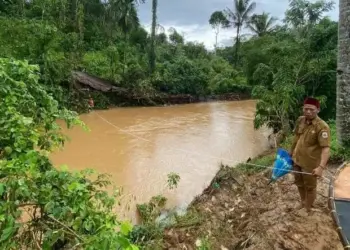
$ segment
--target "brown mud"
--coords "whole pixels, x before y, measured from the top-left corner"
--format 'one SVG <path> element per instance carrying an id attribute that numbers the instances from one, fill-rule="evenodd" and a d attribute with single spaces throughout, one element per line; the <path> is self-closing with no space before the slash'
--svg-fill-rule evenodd
<path id="1" fill-rule="evenodd" d="M 350 199 L 350 164 L 347 164 L 339 173 L 334 183 L 334 187 L 335 197 L 337 198 Z"/>
<path id="2" fill-rule="evenodd" d="M 249 176 L 236 169 L 223 166 L 210 186 L 200 196 L 196 198 L 190 206 L 189 211 L 196 211 L 202 218 L 201 223 L 184 227 L 173 227 L 165 231 L 164 249 L 252 249 L 256 250 L 283 249 L 294 250 L 298 249 L 323 250 L 330 249 L 334 250 L 343 248 L 334 225 L 327 206 L 328 186 L 327 181 L 319 181 L 318 190 L 318 195 L 313 212 L 310 216 L 303 209 L 298 211 L 299 199 L 297 190 L 293 183 L 293 176 L 289 174 L 276 182 L 268 186 L 270 171 L 266 171 Z M 330 172 L 336 172 L 334 168 L 329 168 Z M 324 175 L 329 176 L 329 172 Z"/>

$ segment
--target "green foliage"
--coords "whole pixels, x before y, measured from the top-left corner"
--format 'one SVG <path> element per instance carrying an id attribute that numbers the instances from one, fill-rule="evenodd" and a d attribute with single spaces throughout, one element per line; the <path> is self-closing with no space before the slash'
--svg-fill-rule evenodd
<path id="1" fill-rule="evenodd" d="M 193 209 L 189 209 L 184 215 L 177 215 L 175 214 L 176 223 L 172 226 L 182 228 L 196 226 L 201 224 L 204 220 L 203 216 L 196 210 L 192 208 Z"/>
<path id="2" fill-rule="evenodd" d="M 130 238 L 132 242 L 142 247 L 142 249 L 163 249 L 162 242 L 163 232 L 168 223 L 159 222 L 159 217 L 164 209 L 168 199 L 160 195 L 151 198 L 149 202 L 141 204 L 137 204 L 137 208 L 139 215 L 141 219 L 141 224 L 135 227 L 131 233 Z M 177 174 L 172 172 L 168 174 L 167 184 L 167 188 L 172 189 L 176 188 L 181 177 Z M 165 219 L 171 220 L 173 213 L 169 213 Z M 175 220 L 177 221 L 178 216 L 175 213 Z"/>
<path id="3" fill-rule="evenodd" d="M 151 198 L 151 200 L 147 203 L 141 204 L 137 204 L 137 208 L 143 223 L 145 224 L 154 223 L 156 218 L 159 216 L 161 210 L 166 204 L 167 198 L 164 197 L 160 195 Z"/>
<path id="4" fill-rule="evenodd" d="M 329 123 L 331 131 L 331 158 L 330 158 L 332 161 L 339 162 L 349 161 L 350 159 L 350 152 L 348 148 L 340 146 L 337 140 L 336 131 L 336 124 L 334 120 L 331 120 Z"/>
<path id="5" fill-rule="evenodd" d="M 110 105 L 110 99 L 105 95 L 97 91 L 93 91 L 95 92 L 91 92 L 91 96 L 96 104 L 94 108 L 97 109 L 107 109 Z M 88 99 L 87 100 L 86 98 L 85 103 L 88 103 Z"/>
<path id="6" fill-rule="evenodd" d="M 175 59 L 174 63 L 167 62 L 159 66 L 159 72 L 162 76 L 162 81 L 158 81 L 157 86 L 160 90 L 167 92 L 171 94 L 188 94 L 197 95 L 205 93 L 208 82 L 208 74 L 205 73 L 205 65 L 201 65 L 196 61 L 192 61 L 183 56 Z"/>
<path id="7" fill-rule="evenodd" d="M 180 180 L 180 176 L 176 173 L 172 173 L 174 172 L 168 174 L 168 185 L 169 189 L 172 189 L 177 188 L 178 184 Z"/>
<path id="8" fill-rule="evenodd" d="M 133 97 L 151 99 L 158 92 L 164 92 L 168 94 L 189 94 L 197 96 L 232 93 L 250 93 L 254 86 L 259 85 L 254 91 L 255 97 L 261 100 L 256 126 L 268 123 L 273 127 L 279 129 L 289 120 L 293 120 L 296 114 L 289 115 L 290 110 L 294 110 L 305 95 L 323 96 L 327 97 L 322 116 L 327 118 L 334 118 L 335 105 L 331 105 L 335 100 L 335 84 L 331 84 L 335 79 L 337 24 L 322 17 L 326 11 L 333 8 L 333 2 L 319 1 L 313 3 L 303 0 L 290 1 L 283 26 L 273 26 L 274 18 L 270 18 L 268 13 L 254 14 L 255 2 L 236 0 L 233 8 L 214 12 L 208 21 L 215 29 L 233 27 L 237 33 L 235 46 L 222 49 L 217 48 L 215 54 L 207 51 L 203 44 L 185 41 L 183 35 L 171 27 L 168 38 L 159 24 L 153 27 L 154 34 L 151 38 L 145 29 L 140 26 L 136 8 L 140 1 L 127 0 L 99 1 L 83 1 L 76 4 L 70 1 L 58 1 L 43 0 L 27 2 L 25 7 L 13 2 L 7 2 L 1 9 L 0 23 L 2 28 L 0 34 L 1 56 L 27 60 L 40 66 L 41 77 L 39 82 L 46 85 L 45 89 L 66 107 L 82 110 L 80 102 L 86 97 L 77 97 L 71 85 L 71 70 L 82 70 L 113 82 L 117 85 L 127 88 Z M 291 105 L 286 114 L 278 114 L 277 121 L 273 120 L 276 114 L 265 109 L 272 103 L 280 103 L 276 100 L 267 100 L 283 89 L 282 99 L 291 92 L 288 88 L 294 88 L 293 84 L 298 86 L 291 99 L 283 105 Z M 241 29 L 246 24 L 259 36 L 244 41 L 241 37 Z M 96 102 L 96 107 L 105 107 L 107 103 L 113 103 L 120 99 L 107 96 L 102 103 Z M 266 87 L 270 94 L 265 92 L 264 97 L 260 95 L 261 86 Z M 152 14 L 156 18 L 156 7 Z M 240 67 L 232 68 L 233 63 Z M 154 73 L 149 75 L 149 68 Z"/>
<path id="9" fill-rule="evenodd" d="M 130 238 L 133 243 L 138 245 L 142 248 L 140 249 L 150 250 L 154 250 L 163 249 L 162 241 L 163 231 L 164 229 L 158 225 L 154 223 L 149 223 L 151 224 L 143 224 L 134 226 L 133 230 L 130 234 Z"/>
<path id="10" fill-rule="evenodd" d="M 155 70 L 156 62 L 156 53 L 155 49 L 156 37 L 157 17 L 157 14 L 158 0 L 152 0 L 152 21 L 151 38 L 151 42 L 150 46 L 149 57 L 150 73 L 153 74 Z"/>
<path id="11" fill-rule="evenodd" d="M 87 249 L 138 249 L 126 239 L 133 228 L 128 222 L 119 222 L 113 211 L 116 197 L 110 196 L 103 189 L 110 184 L 107 177 L 99 174 L 94 181 L 91 175 L 93 171 L 86 170 L 76 173 L 72 173 L 65 170 L 58 170 L 53 167 L 47 156 L 55 148 L 63 145 L 65 137 L 61 134 L 56 119 L 63 119 L 69 127 L 76 125 L 83 125 L 77 118 L 76 113 L 60 108 L 58 102 L 46 92 L 44 87 L 39 82 L 38 66 L 31 65 L 26 61 L 18 61 L 0 58 L 0 97 L 3 101 L 0 107 L 0 121 L 2 128 L 0 135 L 0 166 L 1 170 L 0 185 L 1 198 L 0 203 L 0 243 L 1 249 L 20 249 L 24 247 L 35 249 L 39 246 L 43 249 L 51 249 L 59 246 L 71 248 L 76 247 Z"/>
<path id="12" fill-rule="evenodd" d="M 209 239 L 208 238 L 210 237 L 202 237 L 196 241 L 196 247 L 197 245 L 196 249 L 199 250 L 210 250 L 212 249 L 211 246 Z"/>
<path id="13" fill-rule="evenodd" d="M 171 28 L 170 27 L 170 32 L 169 39 L 172 45 L 180 45 L 184 44 L 184 37 L 175 30 L 177 29 Z"/>
<path id="14" fill-rule="evenodd" d="M 216 37 L 215 48 L 217 48 L 218 40 L 218 35 L 220 31 L 221 28 L 228 28 L 230 25 L 230 23 L 223 11 L 215 11 L 215 13 L 214 11 L 210 17 L 209 22 L 209 23 L 215 31 Z"/>
<path id="15" fill-rule="evenodd" d="M 122 70 L 123 66 L 118 60 L 121 56 L 119 52 L 116 47 L 108 47 L 107 49 L 100 51 L 96 51 L 88 52 L 83 55 L 82 62 L 82 66 L 85 70 L 91 74 L 99 76 L 103 78 L 115 81 L 120 82 L 122 78 Z"/>
<path id="16" fill-rule="evenodd" d="M 295 27 L 304 27 L 308 25 L 312 25 L 318 22 L 322 17 L 323 13 L 330 11 L 334 8 L 334 1 L 329 1 L 323 0 L 313 1 L 313 2 L 305 0 L 291 0 L 289 4 L 290 8 L 286 12 L 285 22 Z"/>
<path id="17" fill-rule="evenodd" d="M 252 96 L 258 99 L 255 123 L 256 128 L 266 125 L 274 130 L 274 132 L 281 130 L 287 134 L 290 132 L 290 128 L 301 113 L 301 107 L 304 96 L 315 96 L 321 99 L 322 107 L 322 111 L 320 115 L 325 119 L 334 118 L 335 110 L 335 73 L 333 69 L 336 67 L 336 56 L 335 52 L 337 40 L 332 38 L 337 35 L 336 23 L 332 22 L 327 19 L 324 19 L 310 27 L 307 37 L 297 38 L 293 37 L 295 30 L 291 29 L 284 31 L 279 31 L 278 35 L 256 39 L 249 41 L 243 46 L 243 50 L 248 50 L 248 55 L 246 63 L 249 82 L 255 85 L 253 89 Z M 252 57 L 255 55 L 250 50 L 252 45 L 260 47 L 254 47 L 254 52 L 258 52 L 258 57 Z M 254 71 L 247 68 L 254 68 Z M 283 39 L 280 38 L 283 33 Z"/>
<path id="18" fill-rule="evenodd" d="M 159 246 L 161 246 L 163 232 L 164 228 L 156 222 L 156 220 L 160 214 L 162 209 L 165 207 L 167 199 L 160 195 L 151 198 L 151 200 L 147 203 L 141 204 L 137 204 L 137 209 L 141 218 L 142 223 L 134 228 L 130 235 L 130 238 L 132 242 L 142 247 L 142 249 L 163 249 Z"/>
<path id="19" fill-rule="evenodd" d="M 268 13 L 263 12 L 262 14 L 254 14 L 249 21 L 248 24 L 249 29 L 256 35 L 260 37 L 265 35 L 272 32 L 271 31 L 274 29 L 274 23 L 275 23 L 277 19 L 273 17 L 270 17 Z"/>
<path id="20" fill-rule="evenodd" d="M 333 2 L 297 0 L 290 1 L 283 25 L 273 27 L 273 20 L 266 13 L 254 15 L 255 2 L 235 0 L 232 10 L 214 12 L 209 21 L 218 34 L 219 28 L 234 27 L 236 34 L 235 45 L 209 52 L 202 43 L 187 42 L 182 34 L 171 27 L 169 37 L 153 21 L 153 36 L 149 37 L 147 31 L 140 26 L 136 6 L 143 1 L 125 0 L 97 1 L 61 1 L 42 0 L 38 1 L 0 1 L 0 80 L 1 115 L 0 148 L 0 249 L 37 248 L 38 243 L 44 250 L 63 245 L 67 248 L 100 249 L 135 249 L 128 239 L 149 249 L 161 248 L 162 228 L 154 223 L 167 199 L 160 196 L 155 197 L 148 203 L 137 206 L 143 220 L 143 224 L 132 229 L 128 223 L 119 221 L 113 211 L 115 198 L 103 191 L 109 184 L 107 176 L 100 175 L 94 180 L 90 171 L 74 173 L 54 169 L 47 156 L 52 149 L 63 145 L 65 140 L 56 122 L 57 118 L 65 120 L 68 126 L 83 125 L 77 118 L 77 114 L 66 109 L 86 110 L 86 96 L 73 88 L 71 74 L 72 70 L 83 71 L 107 79 L 116 85 L 127 89 L 128 97 L 151 99 L 160 92 L 171 94 L 189 94 L 194 96 L 221 95 L 228 93 L 251 93 L 258 101 L 254 124 L 256 128 L 266 125 L 274 130 L 288 133 L 299 115 L 303 98 L 308 95 L 319 97 L 322 103 L 321 118 L 334 120 L 335 110 L 336 53 L 338 24 L 322 16 L 334 6 Z M 96 108 L 104 108 L 126 98 L 94 92 L 90 93 L 95 101 Z M 340 147 L 332 136 L 332 160 L 342 160 L 350 158 L 346 150 Z M 198 216 L 185 215 L 176 219 L 178 224 L 184 226 L 199 223 Z M 266 156 L 252 161 L 255 165 L 270 166 L 273 162 L 274 156 Z M 248 25 L 257 36 L 244 40 L 241 34 L 243 25 Z M 237 168 L 247 173 L 253 173 L 265 168 L 242 164 Z M 168 177 L 168 188 L 175 188 L 181 178 L 172 172 Z M 28 219 L 22 223 L 24 209 L 30 209 Z M 335 124 L 331 122 L 332 135 L 335 135 Z M 289 136 L 283 146 L 290 147 Z M 216 188 L 220 188 L 220 180 L 213 183 Z M 156 8 L 152 9 L 156 18 Z"/>
<path id="21" fill-rule="evenodd" d="M 220 11 L 214 11 L 210 17 L 209 22 L 209 24 L 215 29 L 221 28 L 219 27 L 226 28 L 230 24 L 225 15 L 224 12 Z"/>
<path id="22" fill-rule="evenodd" d="M 211 63 L 212 70 L 210 74 L 209 86 L 208 87 L 211 94 L 237 93 L 250 93 L 251 89 L 247 84 L 246 79 L 242 73 L 232 68 L 229 63 L 221 58 L 215 58 Z"/>
<path id="23" fill-rule="evenodd" d="M 76 91 L 72 84 L 72 71 L 83 71 L 111 81 L 116 85 L 126 88 L 129 94 L 123 98 L 107 95 L 104 99 L 99 96 L 96 102 L 96 108 L 105 107 L 106 103 L 121 104 L 129 100 L 130 104 L 136 99 L 149 99 L 149 103 L 155 103 L 151 100 L 159 91 L 168 94 L 188 94 L 196 96 L 201 96 L 209 94 L 224 94 L 228 92 L 245 93 L 250 91 L 240 85 L 246 83 L 243 75 L 237 70 L 231 74 L 222 73 L 217 79 L 211 80 L 215 75 L 211 68 L 217 59 L 202 43 L 186 42 L 183 36 L 175 28 L 170 28 L 168 38 L 162 30 L 161 26 L 154 21 L 152 37 L 140 26 L 136 9 L 136 5 L 142 2 L 132 0 L 92 1 L 81 1 L 76 4 L 69 0 L 61 1 L 42 0 L 27 2 L 24 9 L 19 4 L 12 2 L 7 3 L 6 11 L 2 11 L 0 17 L 1 30 L 0 34 L 1 56 L 10 58 L 23 59 L 39 65 L 41 76 L 39 82 L 45 85 L 45 89 L 63 106 L 79 111 L 87 111 L 83 104 L 86 97 Z M 221 16 L 216 15 L 215 24 L 220 19 L 221 25 L 226 27 L 229 23 L 221 11 Z M 156 21 L 156 3 L 154 0 L 153 16 Z M 235 71 L 227 63 L 227 71 Z M 99 100 L 105 100 L 101 104 Z"/>
<path id="24" fill-rule="evenodd" d="M 239 55 L 240 41 L 241 31 L 244 25 L 248 24 L 250 22 L 251 16 L 256 6 L 256 2 L 249 0 L 234 0 L 233 3 L 234 9 L 226 8 L 225 13 L 229 22 L 230 25 L 228 27 L 232 26 L 236 29 L 235 48 L 235 65 L 237 66 L 239 62 Z"/>

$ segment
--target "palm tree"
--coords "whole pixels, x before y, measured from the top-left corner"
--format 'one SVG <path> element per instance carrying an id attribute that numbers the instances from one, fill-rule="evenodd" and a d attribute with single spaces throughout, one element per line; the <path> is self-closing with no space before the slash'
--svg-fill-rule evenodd
<path id="1" fill-rule="evenodd" d="M 337 117 L 336 121 L 337 127 L 337 138 L 340 145 L 350 147 L 350 99 L 349 101 L 350 93 L 350 71 L 348 70 L 350 62 L 350 40 L 349 36 L 350 32 L 350 6 L 347 0 L 339 0 L 339 13 L 338 36 L 338 55 L 337 78 Z"/>
<path id="2" fill-rule="evenodd" d="M 250 17 L 256 6 L 256 2 L 251 2 L 251 0 L 234 0 L 234 6 L 233 10 L 227 8 L 225 11 L 231 26 L 236 28 L 236 44 L 235 42 L 236 49 L 236 53 L 235 64 L 237 65 L 238 61 L 239 43 L 240 33 L 242 28 L 244 24 L 247 24 L 250 19 Z"/>
<path id="3" fill-rule="evenodd" d="M 116 16 L 118 25 L 122 30 L 125 36 L 134 28 L 138 26 L 139 26 L 139 20 L 134 0 L 119 0 L 117 1 L 116 2 L 116 6 L 117 13 L 116 11 L 117 17 Z"/>
<path id="4" fill-rule="evenodd" d="M 274 23 L 278 20 L 277 19 L 273 17 L 269 17 L 271 16 L 267 13 L 263 12 L 262 14 L 256 14 L 251 17 L 251 19 L 248 24 L 248 28 L 256 35 L 260 37 L 261 37 L 271 32 L 275 27 Z"/>

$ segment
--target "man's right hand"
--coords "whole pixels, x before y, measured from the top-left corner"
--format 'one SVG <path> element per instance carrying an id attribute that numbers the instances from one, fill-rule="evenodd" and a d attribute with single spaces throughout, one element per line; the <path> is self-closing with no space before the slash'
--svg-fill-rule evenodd
<path id="1" fill-rule="evenodd" d="M 315 168 L 312 172 L 312 174 L 318 177 L 322 177 L 323 172 L 323 168 L 322 167 L 319 167 Z"/>

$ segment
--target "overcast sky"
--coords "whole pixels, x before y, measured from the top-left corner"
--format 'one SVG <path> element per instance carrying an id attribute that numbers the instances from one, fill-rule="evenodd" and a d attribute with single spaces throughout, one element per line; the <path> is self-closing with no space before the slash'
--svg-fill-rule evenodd
<path id="1" fill-rule="evenodd" d="M 180 33 L 184 34 L 187 41 L 194 41 L 203 42 L 207 48 L 212 48 L 215 41 L 215 34 L 208 22 L 208 20 L 213 12 L 217 10 L 222 10 L 228 7 L 233 8 L 233 0 L 158 0 L 158 23 L 164 27 L 166 31 L 171 27 L 173 27 Z M 288 5 L 288 0 L 255 0 L 257 6 L 255 10 L 255 13 L 267 12 L 281 20 L 283 17 Z M 149 30 L 151 19 L 151 4 L 152 0 L 145 0 L 148 2 L 139 6 L 139 14 L 141 22 L 147 30 Z M 219 35 L 219 41 L 221 41 L 221 46 L 232 40 L 235 34 L 233 28 L 228 30 L 223 30 Z M 339 1 L 335 0 L 335 9 L 327 14 L 329 16 L 334 20 L 338 20 L 338 9 Z"/>

